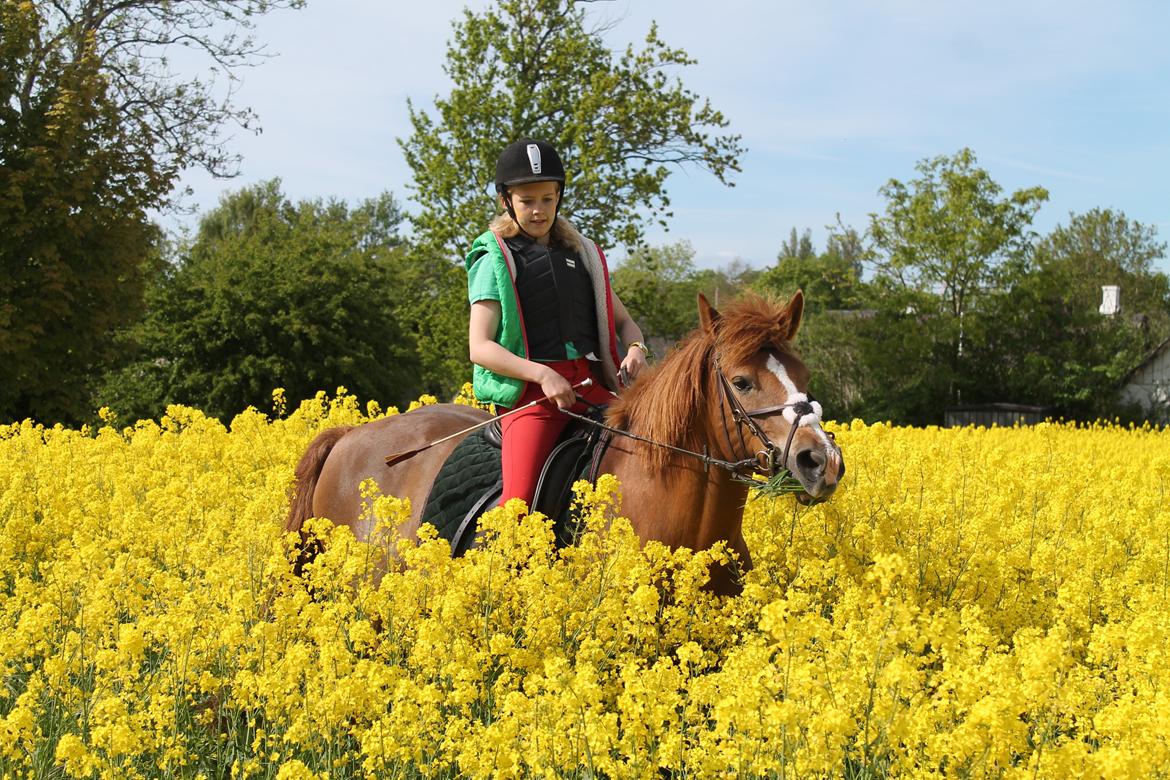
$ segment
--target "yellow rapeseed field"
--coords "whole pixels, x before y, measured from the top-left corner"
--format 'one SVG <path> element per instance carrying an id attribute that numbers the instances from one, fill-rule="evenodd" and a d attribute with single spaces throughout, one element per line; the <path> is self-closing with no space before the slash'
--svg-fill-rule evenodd
<path id="1" fill-rule="evenodd" d="M 330 550 L 311 568 L 309 588 L 289 571 L 290 540 L 279 534 L 294 463 L 316 431 L 382 414 L 343 393 L 306 402 L 290 415 L 243 412 L 228 428 L 192 409 L 173 407 L 161 421 L 81 431 L 24 424 L 0 426 L 0 674 L 0 774 L 6 777 L 724 777 L 1142 777 L 1170 775 L 1170 436 L 1161 430 L 1046 424 L 1024 429 L 912 429 L 856 423 L 834 427 L 850 471 L 832 502 L 807 509 L 786 498 L 752 501 L 745 523 L 755 564 L 741 598 L 720 600 L 698 589 L 708 563 L 726 553 L 640 549 L 626 524 L 601 525 L 607 508 L 620 501 L 620 486 L 607 479 L 579 496 L 591 529 L 577 547 L 557 553 L 547 524 L 507 506 L 484 518 L 494 538 L 486 548 L 452 561 L 442 541 L 398 544 L 410 567 L 379 578 L 369 576 L 379 552 L 323 526 Z M 391 524 L 406 510 L 392 498 L 370 496 L 369 510 Z"/>

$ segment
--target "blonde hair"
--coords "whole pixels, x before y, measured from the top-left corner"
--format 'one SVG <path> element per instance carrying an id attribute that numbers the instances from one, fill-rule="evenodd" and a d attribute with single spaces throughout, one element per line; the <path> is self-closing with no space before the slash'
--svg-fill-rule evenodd
<path id="1" fill-rule="evenodd" d="M 550 233 L 550 241 L 562 247 L 576 250 L 580 235 L 567 219 L 558 215 Z M 489 230 L 501 238 L 505 239 L 514 237 L 521 234 L 520 225 L 506 212 L 496 216 L 489 225 Z"/>

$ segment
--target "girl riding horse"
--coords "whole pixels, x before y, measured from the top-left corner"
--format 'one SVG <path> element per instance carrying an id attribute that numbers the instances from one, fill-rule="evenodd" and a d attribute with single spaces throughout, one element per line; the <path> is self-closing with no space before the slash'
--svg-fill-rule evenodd
<path id="1" fill-rule="evenodd" d="M 604 406 L 612 400 L 623 378 L 630 382 L 645 368 L 647 353 L 642 333 L 610 286 L 605 257 L 598 246 L 582 237 L 559 212 L 565 185 L 565 169 L 556 149 L 541 140 L 522 139 L 504 149 L 497 162 L 495 184 L 500 205 L 504 210 L 474 242 L 466 259 L 470 307 L 469 341 L 475 397 L 504 411 L 517 410 L 501 419 L 503 484 L 500 505 L 516 496 L 531 505 L 541 467 L 570 419 L 562 410 L 582 413 L 589 405 Z M 618 339 L 627 346 L 625 356 L 618 360 Z"/>
<path id="2" fill-rule="evenodd" d="M 844 462 L 834 440 L 821 426 L 819 406 L 806 396 L 810 374 L 791 346 L 802 318 L 803 298 L 799 292 L 784 306 L 760 297 L 746 297 L 721 314 L 699 296 L 700 326 L 609 407 L 606 424 L 618 430 L 599 464 L 601 472 L 615 474 L 622 488 L 621 514 L 629 519 L 640 539 L 703 550 L 721 540 L 740 555 L 739 573 L 751 567 L 741 525 L 748 489 L 742 478 L 755 474 L 772 475 L 785 468 L 802 483 L 804 500 L 829 498 L 844 473 Z M 412 514 L 395 532 L 414 539 L 435 477 L 460 438 L 456 436 L 434 447 L 432 443 L 490 419 L 487 412 L 463 405 L 441 403 L 354 427 L 325 430 L 312 442 L 296 468 L 295 496 L 285 528 L 297 532 L 309 517 L 324 517 L 351 528 L 358 539 L 372 539 L 377 521 L 363 510 L 362 483 L 373 477 L 382 493 L 410 500 Z M 737 570 L 716 566 L 709 585 L 718 593 L 736 593 L 741 586 Z M 385 455 L 414 449 L 419 453 L 388 468 Z"/>

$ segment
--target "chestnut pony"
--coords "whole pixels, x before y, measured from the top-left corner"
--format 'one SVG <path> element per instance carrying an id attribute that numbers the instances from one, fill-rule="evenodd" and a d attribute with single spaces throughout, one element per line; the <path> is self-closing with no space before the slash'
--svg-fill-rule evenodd
<path id="1" fill-rule="evenodd" d="M 740 557 L 740 569 L 752 566 L 741 528 L 748 488 L 741 479 L 753 472 L 768 475 L 783 466 L 802 483 L 804 502 L 830 497 L 845 469 L 839 448 L 820 425 L 819 406 L 806 397 L 810 373 L 791 348 L 804 310 L 800 291 L 784 306 L 758 296 L 746 296 L 721 314 L 699 295 L 700 326 L 608 407 L 607 424 L 635 436 L 614 435 L 600 463 L 600 473 L 612 473 L 621 481 L 623 512 L 642 541 L 656 540 L 673 547 L 705 548 L 724 540 Z M 357 426 L 326 429 L 311 443 L 296 468 L 295 495 L 284 530 L 297 531 L 308 517 L 323 517 L 351 527 L 357 539 L 369 538 L 374 520 L 363 515 L 359 484 L 373 476 L 383 494 L 411 499 L 412 517 L 397 530 L 406 537 L 414 537 L 432 482 L 459 438 L 429 448 L 427 444 L 486 420 L 489 413 L 467 406 L 443 403 Z M 712 572 L 711 588 L 720 593 L 739 592 L 737 573 L 721 567 Z M 385 456 L 423 447 L 414 457 L 387 467 Z"/>

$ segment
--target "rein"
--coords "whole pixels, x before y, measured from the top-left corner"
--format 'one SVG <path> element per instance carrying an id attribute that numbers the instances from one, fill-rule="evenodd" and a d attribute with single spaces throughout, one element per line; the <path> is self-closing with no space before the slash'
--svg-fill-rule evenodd
<path id="1" fill-rule="evenodd" d="M 737 451 L 727 431 L 725 406 L 730 406 L 732 415 L 741 444 L 740 451 L 749 449 L 740 426 L 746 427 L 766 447 L 753 456 L 735 461 L 729 461 L 662 442 L 611 426 L 605 423 L 562 408 L 561 413 L 613 434 L 665 449 L 700 460 L 705 467 L 716 466 L 738 476 L 743 476 L 745 472 L 757 471 L 767 476 L 773 476 L 787 461 L 792 441 L 802 418 L 807 415 L 819 416 L 811 401 L 804 396 L 797 401 L 747 411 L 734 393 L 716 358 L 714 365 L 719 384 L 721 398 L 720 409 L 724 432 L 730 453 Z M 781 459 L 777 461 L 776 456 L 779 451 L 754 418 L 768 416 L 791 408 L 794 414 Z"/>
<path id="2" fill-rule="evenodd" d="M 696 458 L 709 467 L 713 465 L 726 470 L 734 474 L 742 474 L 747 467 L 755 468 L 757 464 L 756 458 L 751 458 L 733 462 L 724 460 L 705 454 L 661 442 L 621 429 L 609 425 L 584 415 L 578 414 L 569 410 L 561 409 L 561 413 L 613 434 L 621 436 Z"/>

